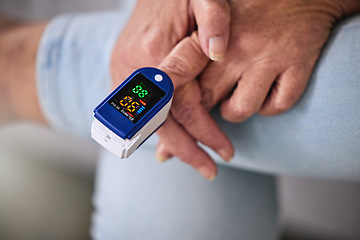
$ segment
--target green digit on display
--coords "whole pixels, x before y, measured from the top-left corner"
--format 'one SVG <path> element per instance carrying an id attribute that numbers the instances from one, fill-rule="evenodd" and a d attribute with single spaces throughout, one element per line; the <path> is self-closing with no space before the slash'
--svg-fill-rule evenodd
<path id="1" fill-rule="evenodd" d="M 141 90 L 142 92 L 142 87 L 139 85 L 137 85 L 134 89 L 133 87 L 133 91 L 132 89 L 133 93 L 138 94 Z"/>
<path id="2" fill-rule="evenodd" d="M 145 97 L 148 93 L 148 91 L 147 90 L 143 90 L 137 95 L 141 98 Z"/>

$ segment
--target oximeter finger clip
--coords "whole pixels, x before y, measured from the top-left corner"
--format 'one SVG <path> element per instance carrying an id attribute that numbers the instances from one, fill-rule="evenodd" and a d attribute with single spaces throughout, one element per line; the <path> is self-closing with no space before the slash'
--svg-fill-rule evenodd
<path id="1" fill-rule="evenodd" d="M 94 120 L 92 124 L 91 133 L 92 138 L 105 148 L 113 153 L 120 158 L 127 158 L 163 124 L 167 117 L 170 109 L 174 90 L 173 84 L 168 75 L 159 69 L 147 67 L 139 69 L 133 73 L 124 81 L 107 97 L 94 109 Z"/>

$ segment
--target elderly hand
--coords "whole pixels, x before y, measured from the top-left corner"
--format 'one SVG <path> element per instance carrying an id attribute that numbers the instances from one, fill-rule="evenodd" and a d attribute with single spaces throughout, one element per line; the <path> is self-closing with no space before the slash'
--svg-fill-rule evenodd
<path id="1" fill-rule="evenodd" d="M 231 0 L 232 22 L 229 49 L 224 61 L 211 63 L 201 76 L 200 83 L 203 94 L 202 103 L 209 109 L 223 99 L 221 109 L 223 117 L 230 121 L 239 122 L 258 112 L 264 115 L 274 115 L 287 110 L 296 102 L 303 92 L 307 84 L 310 74 L 334 23 L 342 14 L 341 9 L 350 12 L 360 8 L 359 2 L 349 1 L 341 6 L 335 1 L 296 1 L 279 0 L 270 2 L 263 0 Z M 202 120 L 196 113 L 202 112 L 188 106 L 189 101 L 184 100 L 189 92 L 198 90 L 198 86 L 195 82 L 183 87 L 186 91 L 178 90 L 174 100 L 174 105 L 172 109 L 172 115 L 178 119 L 178 123 L 183 123 L 185 129 L 193 134 L 201 128 L 201 137 L 197 136 L 200 141 L 204 138 L 213 140 L 213 149 L 220 149 L 215 147 L 218 143 L 212 134 L 213 129 L 201 126 Z M 176 139 L 171 145 L 160 142 L 157 149 L 157 155 L 164 159 L 176 154 Z M 231 147 L 222 153 L 233 154 Z M 196 103 L 199 96 L 193 94 Z M 185 126 L 190 123 L 195 127 Z"/>
<path id="2" fill-rule="evenodd" d="M 278 0 L 274 1 L 258 0 L 231 0 L 232 17 L 231 36 L 227 54 L 223 62 L 213 62 L 202 75 L 200 81 L 203 93 L 203 103 L 209 109 L 221 100 L 221 113 L 224 118 L 233 122 L 240 122 L 257 113 L 264 115 L 273 115 L 281 113 L 291 108 L 301 96 L 306 87 L 312 70 L 336 20 L 341 17 L 343 6 L 339 6 L 341 1 L 323 0 L 306 1 L 298 0 Z"/>

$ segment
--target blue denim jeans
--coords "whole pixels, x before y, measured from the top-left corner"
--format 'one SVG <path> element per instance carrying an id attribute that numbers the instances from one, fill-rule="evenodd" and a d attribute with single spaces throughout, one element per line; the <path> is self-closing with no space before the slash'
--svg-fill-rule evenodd
<path id="1" fill-rule="evenodd" d="M 110 153 L 103 151 L 100 157 L 96 178 L 96 188 L 93 199 L 95 208 L 91 232 L 94 239 L 157 240 L 216 240 L 220 239 L 269 240 L 277 238 L 277 207 L 275 174 L 285 174 L 354 180 L 360 180 L 360 17 L 354 17 L 340 23 L 336 28 L 321 55 L 306 91 L 300 100 L 290 111 L 275 117 L 255 116 L 242 124 L 233 124 L 223 121 L 215 110 L 214 116 L 223 129 L 227 132 L 234 144 L 236 151 L 233 161 L 226 165 L 213 155 L 219 163 L 219 175 L 213 182 L 208 182 L 192 169 L 175 159 L 163 164 L 157 163 L 153 157 L 157 136 L 151 138 L 128 160 L 119 160 Z M 55 127 L 87 134 L 90 128 L 91 112 L 98 101 L 109 91 L 110 75 L 106 66 L 119 29 L 112 28 L 115 20 L 108 15 L 102 15 L 93 21 L 91 16 L 83 18 L 71 18 L 65 16 L 54 20 L 45 33 L 40 47 L 38 61 L 38 87 L 43 109 L 49 120 Z M 99 24 L 104 24 L 103 33 L 107 38 L 98 36 L 94 30 Z M 90 30 L 86 30 L 82 25 L 88 25 L 92 22 Z M 84 46 L 93 46 L 90 50 Z M 104 46 L 107 51 L 100 51 Z M 105 61 L 97 61 L 96 57 Z"/>

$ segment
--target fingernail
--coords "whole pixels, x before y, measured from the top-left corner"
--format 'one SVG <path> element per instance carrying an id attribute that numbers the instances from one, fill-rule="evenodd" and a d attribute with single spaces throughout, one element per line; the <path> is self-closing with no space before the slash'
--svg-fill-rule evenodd
<path id="1" fill-rule="evenodd" d="M 232 158 L 232 154 L 231 154 L 225 149 L 221 149 L 217 151 L 220 156 L 227 162 L 230 162 Z"/>
<path id="2" fill-rule="evenodd" d="M 220 36 L 215 36 L 217 37 L 211 37 L 209 40 L 209 55 L 211 60 L 216 61 L 220 61 L 224 59 L 226 48 L 225 38 Z"/>
<path id="3" fill-rule="evenodd" d="M 163 163 L 167 161 L 170 157 L 160 153 L 156 153 L 155 156 L 155 157 L 157 160 L 159 162 Z"/>
<path id="4" fill-rule="evenodd" d="M 215 176 L 215 172 L 211 170 L 208 166 L 201 166 L 198 170 L 200 173 L 202 175 L 207 179 L 210 181 L 214 180 Z"/>

